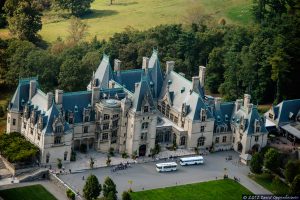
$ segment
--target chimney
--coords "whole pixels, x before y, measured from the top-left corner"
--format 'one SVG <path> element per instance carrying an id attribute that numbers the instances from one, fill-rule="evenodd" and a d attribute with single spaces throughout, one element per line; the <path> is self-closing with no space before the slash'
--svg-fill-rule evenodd
<path id="1" fill-rule="evenodd" d="M 37 84 L 36 80 L 31 80 L 30 83 L 29 95 L 29 99 L 30 99 L 35 95 L 37 88 Z"/>
<path id="2" fill-rule="evenodd" d="M 114 88 L 115 86 L 115 82 L 112 80 L 110 80 L 109 83 L 109 88 Z"/>
<path id="3" fill-rule="evenodd" d="M 215 107 L 215 109 L 218 110 L 220 110 L 220 106 L 222 99 L 223 98 L 217 97 L 214 99 Z"/>
<path id="4" fill-rule="evenodd" d="M 52 92 L 48 92 L 47 95 L 47 110 L 49 110 L 52 105 L 53 101 L 53 93 Z"/>
<path id="5" fill-rule="evenodd" d="M 91 105 L 94 105 L 100 98 L 100 88 L 98 87 L 93 87 L 92 90 L 92 94 Z"/>
<path id="6" fill-rule="evenodd" d="M 117 72 L 118 77 L 120 75 L 121 67 L 121 61 L 117 59 L 115 59 L 114 62 L 114 71 Z"/>
<path id="7" fill-rule="evenodd" d="M 56 104 L 60 105 L 61 104 L 63 103 L 63 90 L 56 89 L 55 92 L 55 100 Z"/>
<path id="8" fill-rule="evenodd" d="M 199 90 L 199 83 L 200 85 L 199 77 L 195 76 L 196 77 L 192 77 L 192 90 L 195 92 L 199 94 L 200 93 Z"/>
<path id="9" fill-rule="evenodd" d="M 244 94 L 244 107 L 246 111 L 247 114 L 249 114 L 252 108 L 252 104 L 250 103 L 251 97 L 252 96 L 248 94 Z"/>
<path id="10" fill-rule="evenodd" d="M 236 112 L 242 107 L 243 101 L 242 99 L 237 99 L 235 102 L 235 112 Z"/>
<path id="11" fill-rule="evenodd" d="M 205 77 L 206 67 L 202 66 L 199 66 L 199 75 L 200 83 L 201 87 L 204 87 L 205 81 Z"/>
<path id="12" fill-rule="evenodd" d="M 143 57 L 142 70 L 143 68 L 146 72 L 148 70 L 149 60 L 149 58 L 147 57 Z"/>
<path id="13" fill-rule="evenodd" d="M 167 61 L 166 64 L 166 74 L 169 74 L 172 70 L 173 72 L 174 68 L 175 62 L 173 61 Z"/>

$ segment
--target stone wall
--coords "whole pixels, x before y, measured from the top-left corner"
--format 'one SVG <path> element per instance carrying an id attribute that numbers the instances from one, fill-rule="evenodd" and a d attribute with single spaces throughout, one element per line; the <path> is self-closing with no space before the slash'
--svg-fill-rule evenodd
<path id="1" fill-rule="evenodd" d="M 84 198 L 82 197 L 74 190 L 63 181 L 56 175 L 52 173 L 49 173 L 49 180 L 55 185 L 65 194 L 66 194 L 67 189 L 70 189 L 72 192 L 76 194 L 75 199 L 76 200 L 83 200 Z"/>
<path id="2" fill-rule="evenodd" d="M 24 166 L 24 168 L 18 168 L 3 157 L 0 154 L 0 160 L 1 158 L 6 168 L 10 171 L 12 175 L 17 176 L 21 174 L 33 171 L 37 169 L 38 169 L 38 167 L 28 166 Z"/>

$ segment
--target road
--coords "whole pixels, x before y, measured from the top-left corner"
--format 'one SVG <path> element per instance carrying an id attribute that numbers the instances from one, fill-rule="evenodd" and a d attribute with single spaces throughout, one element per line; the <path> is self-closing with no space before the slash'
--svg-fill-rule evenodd
<path id="1" fill-rule="evenodd" d="M 177 171 L 173 172 L 158 173 L 155 169 L 155 162 L 134 165 L 130 168 L 112 173 L 110 168 L 102 168 L 90 170 L 87 170 L 81 173 L 62 175 L 59 177 L 74 189 L 82 194 L 82 189 L 86 180 L 82 180 L 83 175 L 86 179 L 90 173 L 96 175 L 101 183 L 103 183 L 106 176 L 111 177 L 116 184 L 120 196 L 123 191 L 127 190 L 131 187 L 135 191 L 139 191 L 172 186 L 218 179 L 223 178 L 224 168 L 228 169 L 226 171 L 230 178 L 234 176 L 240 178 L 240 183 L 243 185 L 255 194 L 271 194 L 271 193 L 247 177 L 249 171 L 249 167 L 238 164 L 238 153 L 231 151 L 224 151 L 211 154 L 205 157 L 205 164 L 201 165 L 185 166 L 183 167 L 179 165 Z M 233 158 L 233 161 L 226 161 L 225 157 L 232 154 Z M 133 181 L 131 186 L 128 181 Z M 159 162 L 165 162 L 164 160 Z"/>

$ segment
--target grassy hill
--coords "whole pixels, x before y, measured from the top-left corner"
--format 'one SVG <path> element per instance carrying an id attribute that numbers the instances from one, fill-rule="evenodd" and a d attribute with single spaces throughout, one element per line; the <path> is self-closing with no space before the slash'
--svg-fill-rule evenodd
<path id="1" fill-rule="evenodd" d="M 201 7 L 204 13 L 210 14 L 218 20 L 222 17 L 226 19 L 227 23 L 247 24 L 251 21 L 250 12 L 252 0 L 115 0 L 116 4 L 114 5 L 109 5 L 109 0 L 95 0 L 91 5 L 92 13 L 82 18 L 88 24 L 89 28 L 88 30 L 89 34 L 87 38 L 90 39 L 96 35 L 99 39 L 107 39 L 113 35 L 114 33 L 123 31 L 126 27 L 130 26 L 139 30 L 144 30 L 161 24 L 178 23 L 183 23 L 187 10 L 196 7 Z M 43 22 L 43 29 L 39 32 L 45 40 L 50 42 L 55 40 L 59 36 L 63 38 L 68 34 L 67 30 L 69 25 L 69 19 L 63 17 L 52 11 L 50 12 L 44 13 Z M 0 37 L 9 37 L 7 29 L 0 29 Z"/>

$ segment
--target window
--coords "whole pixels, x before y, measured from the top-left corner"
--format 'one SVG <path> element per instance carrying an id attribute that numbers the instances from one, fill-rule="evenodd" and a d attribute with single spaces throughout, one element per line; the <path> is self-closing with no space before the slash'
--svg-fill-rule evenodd
<path id="1" fill-rule="evenodd" d="M 70 123 L 68 124 L 73 124 L 74 122 L 73 117 L 70 117 L 68 121 Z"/>
<path id="2" fill-rule="evenodd" d="M 148 106 L 144 106 L 144 111 L 145 113 L 149 112 L 149 107 Z"/>
<path id="3" fill-rule="evenodd" d="M 86 133 L 88 133 L 88 126 L 84 126 L 83 132 Z"/>
<path id="4" fill-rule="evenodd" d="M 89 116 L 87 114 L 84 118 L 84 122 L 88 122 L 89 120 Z"/>
<path id="5" fill-rule="evenodd" d="M 109 129 L 109 125 L 110 124 L 106 123 L 104 124 L 103 125 L 103 130 L 105 130 Z"/>
<path id="6" fill-rule="evenodd" d="M 117 131 L 115 130 L 116 131 L 112 131 L 112 137 L 117 137 Z"/>
<path id="7" fill-rule="evenodd" d="M 147 132 L 142 132 L 141 135 L 141 140 L 147 140 Z"/>
<path id="8" fill-rule="evenodd" d="M 171 140 L 171 132 L 168 131 L 168 133 L 167 131 L 164 137 L 164 142 L 170 142 Z"/>
<path id="9" fill-rule="evenodd" d="M 68 152 L 64 152 L 64 161 L 68 160 L 67 159 Z"/>
<path id="10" fill-rule="evenodd" d="M 255 136 L 255 142 L 257 142 L 259 138 L 259 136 Z"/>
<path id="11" fill-rule="evenodd" d="M 186 141 L 186 137 L 184 136 L 183 135 L 180 139 L 180 144 L 181 146 L 185 145 Z"/>
<path id="12" fill-rule="evenodd" d="M 256 133 L 260 132 L 260 127 L 258 125 L 256 128 Z"/>
<path id="13" fill-rule="evenodd" d="M 26 123 L 24 121 L 23 126 L 23 128 L 26 129 Z"/>
<path id="14" fill-rule="evenodd" d="M 58 133 L 62 133 L 62 125 L 57 126 L 55 128 L 55 132 Z"/>
<path id="15" fill-rule="evenodd" d="M 233 144 L 235 141 L 235 137 L 233 137 Z"/>
<path id="16" fill-rule="evenodd" d="M 201 120 L 203 123 L 206 119 L 205 109 L 204 111 L 204 109 L 201 109 Z"/>
<path id="17" fill-rule="evenodd" d="M 174 116 L 171 112 L 170 117 L 170 118 L 173 122 L 174 120 Z"/>
<path id="18" fill-rule="evenodd" d="M 157 107 L 160 112 L 161 112 L 161 106 L 159 104 Z"/>
<path id="19" fill-rule="evenodd" d="M 148 122 L 144 122 L 143 124 L 142 122 L 142 129 L 147 129 L 148 127 Z"/>
<path id="20" fill-rule="evenodd" d="M 216 137 L 215 139 L 215 143 L 218 144 L 219 142 L 219 137 Z"/>
<path id="21" fill-rule="evenodd" d="M 113 116 L 113 120 L 115 118 L 118 118 L 119 115 L 118 114 L 114 114 Z"/>
<path id="22" fill-rule="evenodd" d="M 269 118 L 273 119 L 273 114 L 269 113 Z"/>
<path id="23" fill-rule="evenodd" d="M 113 128 L 118 127 L 118 120 L 116 120 L 112 122 L 112 124 Z"/>
<path id="24" fill-rule="evenodd" d="M 102 140 L 108 140 L 108 133 L 102 133 Z"/>
<path id="25" fill-rule="evenodd" d="M 50 156 L 49 152 L 46 156 L 46 163 L 49 163 Z"/>
<path id="26" fill-rule="evenodd" d="M 197 146 L 204 146 L 205 141 L 205 137 L 201 136 L 203 137 L 199 137 L 197 142 Z"/>
<path id="27" fill-rule="evenodd" d="M 226 141 L 227 137 L 225 136 L 223 136 L 222 141 L 224 144 Z"/>
<path id="28" fill-rule="evenodd" d="M 174 121 L 177 125 L 178 121 L 178 117 L 175 116 L 174 119 Z"/>
<path id="29" fill-rule="evenodd" d="M 205 127 L 203 126 L 201 126 L 200 131 L 200 132 L 204 132 Z"/>
<path id="30" fill-rule="evenodd" d="M 41 134 L 39 132 L 38 136 L 38 140 L 40 140 L 40 138 Z"/>
<path id="31" fill-rule="evenodd" d="M 54 139 L 54 144 L 60 144 L 61 142 L 61 137 L 60 136 L 56 136 Z"/>
<path id="32" fill-rule="evenodd" d="M 16 119 L 13 119 L 13 124 L 15 127 L 16 123 Z"/>
<path id="33" fill-rule="evenodd" d="M 110 118 L 111 117 L 107 114 L 104 114 L 104 120 L 109 120 Z"/>
<path id="34" fill-rule="evenodd" d="M 31 128 L 30 131 L 31 135 L 33 135 L 33 128 Z"/>

